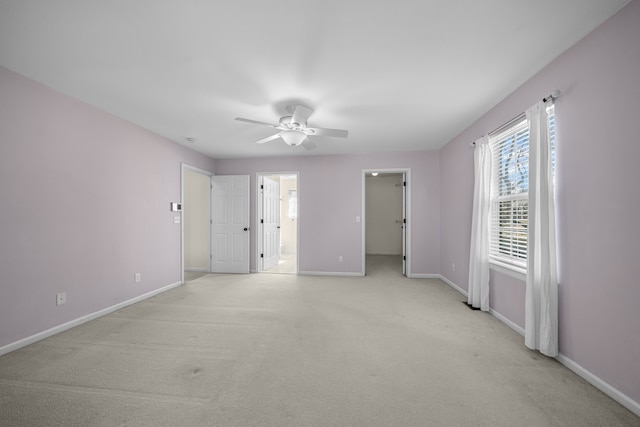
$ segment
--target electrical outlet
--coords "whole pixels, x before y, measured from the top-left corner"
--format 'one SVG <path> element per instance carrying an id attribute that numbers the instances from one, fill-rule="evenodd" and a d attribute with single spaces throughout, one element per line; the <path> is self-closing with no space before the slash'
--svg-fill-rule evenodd
<path id="1" fill-rule="evenodd" d="M 455 271 L 455 263 L 451 263 L 451 270 L 454 271 Z"/>
<path id="2" fill-rule="evenodd" d="M 338 260 L 341 264 L 343 261 L 343 256 L 339 256 Z"/>
<path id="3" fill-rule="evenodd" d="M 141 273 L 136 273 L 134 276 L 134 282 L 137 283 L 141 282 Z"/>
<path id="4" fill-rule="evenodd" d="M 62 305 L 66 303 L 66 292 L 61 292 L 56 295 L 56 306 L 58 306 Z"/>

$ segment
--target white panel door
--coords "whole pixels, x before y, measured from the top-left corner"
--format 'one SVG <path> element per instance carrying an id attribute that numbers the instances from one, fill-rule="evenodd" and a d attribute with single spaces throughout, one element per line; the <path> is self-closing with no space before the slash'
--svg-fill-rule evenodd
<path id="1" fill-rule="evenodd" d="M 249 273 L 249 175 L 236 175 L 234 176 L 212 176 L 211 194 L 212 230 L 212 253 L 211 272 L 216 273 Z"/>
<path id="2" fill-rule="evenodd" d="M 280 183 L 264 176 L 262 185 L 263 199 L 263 213 L 263 222 L 262 226 L 263 232 L 263 249 L 262 253 L 263 257 L 263 270 L 268 270 L 278 265 L 280 257 Z"/>

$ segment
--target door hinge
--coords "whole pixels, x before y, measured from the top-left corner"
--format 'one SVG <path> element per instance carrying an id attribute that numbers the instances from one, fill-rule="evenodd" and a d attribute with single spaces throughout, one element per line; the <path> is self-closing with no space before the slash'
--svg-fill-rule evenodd
<path id="1" fill-rule="evenodd" d="M 406 224 L 406 218 L 403 219 L 403 224 Z"/>
<path id="2" fill-rule="evenodd" d="M 264 258 L 264 254 L 260 254 L 260 258 Z"/>
<path id="3" fill-rule="evenodd" d="M 403 186 L 407 187 L 405 186 L 407 185 L 406 181 L 403 181 Z"/>
<path id="4" fill-rule="evenodd" d="M 261 218 L 260 223 L 263 224 L 264 222 L 263 218 L 262 220 Z"/>
<path id="5" fill-rule="evenodd" d="M 407 261 L 406 260 L 406 256 L 403 256 L 403 260 Z"/>
<path id="6" fill-rule="evenodd" d="M 260 189 L 263 190 L 264 189 L 264 185 L 261 184 Z"/>

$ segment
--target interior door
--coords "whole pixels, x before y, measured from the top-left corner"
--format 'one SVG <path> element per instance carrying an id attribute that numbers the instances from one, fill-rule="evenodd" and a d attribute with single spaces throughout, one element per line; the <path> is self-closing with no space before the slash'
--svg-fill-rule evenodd
<path id="1" fill-rule="evenodd" d="M 235 175 L 233 176 L 212 176 L 211 185 L 211 210 L 212 214 L 211 227 L 212 238 L 211 271 L 215 273 L 249 273 L 249 175 Z"/>
<path id="2" fill-rule="evenodd" d="M 407 219 L 406 221 L 407 215 L 406 211 L 407 209 L 406 205 L 407 181 L 406 173 L 403 173 L 402 181 L 402 222 L 402 267 L 403 275 L 407 276 L 407 259 L 406 261 L 407 253 Z"/>
<path id="3" fill-rule="evenodd" d="M 263 263 L 262 270 L 268 270 L 278 265 L 280 258 L 280 183 L 267 177 L 263 177 L 262 188 L 263 197 L 262 199 L 263 209 L 262 213 L 263 247 L 262 256 Z"/>

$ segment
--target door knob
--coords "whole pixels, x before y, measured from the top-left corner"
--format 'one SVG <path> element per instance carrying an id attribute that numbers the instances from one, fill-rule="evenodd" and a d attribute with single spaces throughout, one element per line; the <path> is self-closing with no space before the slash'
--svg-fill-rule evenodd
<path id="1" fill-rule="evenodd" d="M 248 231 L 248 228 L 246 227 L 245 226 L 244 231 Z"/>

